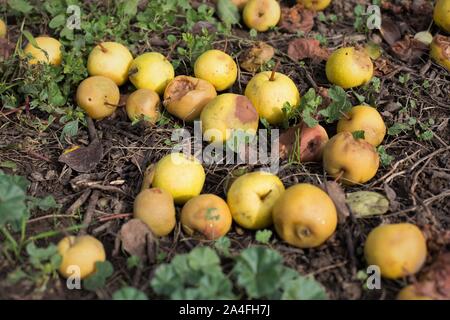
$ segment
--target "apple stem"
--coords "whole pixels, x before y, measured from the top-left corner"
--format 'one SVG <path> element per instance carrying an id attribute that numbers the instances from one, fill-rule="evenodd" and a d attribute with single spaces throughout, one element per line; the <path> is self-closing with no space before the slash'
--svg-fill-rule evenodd
<path id="1" fill-rule="evenodd" d="M 340 114 L 347 120 L 351 120 L 351 118 L 345 113 L 341 110 L 340 109 Z"/>
<path id="2" fill-rule="evenodd" d="M 108 51 L 106 47 L 104 47 L 102 43 L 98 43 L 98 45 L 102 51 L 103 53 L 107 53 Z"/>
<path id="3" fill-rule="evenodd" d="M 280 60 L 277 60 L 277 61 L 273 69 L 272 68 L 272 72 L 271 75 L 269 79 L 270 81 L 274 81 L 275 79 L 276 70 L 277 70 L 280 64 Z"/>

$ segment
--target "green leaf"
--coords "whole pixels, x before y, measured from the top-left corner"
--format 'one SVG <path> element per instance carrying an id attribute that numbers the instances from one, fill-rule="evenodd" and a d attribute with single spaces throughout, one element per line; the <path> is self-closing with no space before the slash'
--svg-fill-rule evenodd
<path id="1" fill-rule="evenodd" d="M 113 300 L 148 300 L 148 299 L 147 295 L 143 292 L 133 287 L 124 287 L 114 292 L 112 296 Z"/>
<path id="2" fill-rule="evenodd" d="M 239 11 L 236 5 L 230 0 L 218 0 L 217 3 L 217 13 L 219 17 L 224 23 L 229 25 L 238 24 L 240 19 L 240 16 Z"/>
<path id="3" fill-rule="evenodd" d="M 57 83 L 53 82 L 52 82 L 48 84 L 48 103 L 56 107 L 60 107 L 64 105 L 66 101 L 66 100 L 61 91 Z"/>
<path id="4" fill-rule="evenodd" d="M 128 17 L 132 17 L 136 16 L 139 2 L 141 0 L 126 0 L 121 3 L 120 13 L 125 16 Z"/>
<path id="5" fill-rule="evenodd" d="M 352 105 L 348 98 L 346 93 L 344 89 L 338 86 L 333 86 L 328 90 L 328 94 L 332 101 L 328 107 L 324 109 L 319 111 L 319 112 L 325 119 L 328 123 L 330 123 L 337 121 L 352 108 Z"/>
<path id="6" fill-rule="evenodd" d="M 31 208 L 38 207 L 40 210 L 47 211 L 47 210 L 60 207 L 60 205 L 56 203 L 56 201 L 52 195 L 50 195 L 43 198 L 33 198 L 30 203 L 29 207 Z"/>
<path id="7" fill-rule="evenodd" d="M 312 277 L 299 276 L 293 280 L 286 283 L 284 287 L 284 291 L 281 298 L 283 300 L 324 300 L 328 298 L 325 290 L 323 286 Z"/>
<path id="8" fill-rule="evenodd" d="M 60 28 L 58 27 L 64 26 L 64 25 L 66 22 L 66 15 L 63 13 L 61 13 L 53 18 L 49 23 L 49 27 L 53 29 Z"/>
<path id="9" fill-rule="evenodd" d="M 37 43 L 33 35 L 27 30 L 23 30 L 22 32 L 25 37 L 34 47 L 39 48 L 40 48 Z"/>
<path id="10" fill-rule="evenodd" d="M 61 134 L 61 139 L 62 139 L 66 136 L 71 137 L 76 135 L 78 131 L 78 120 L 74 120 L 69 122 L 64 126 L 64 127 Z"/>
<path id="11" fill-rule="evenodd" d="M 28 217 L 28 209 L 25 202 L 26 198 L 26 194 L 25 190 L 28 185 L 28 181 L 22 177 L 5 175 L 0 172 L 0 227 L 8 223 L 21 220 L 23 218 Z"/>
<path id="12" fill-rule="evenodd" d="M 5 161 L 0 162 L 0 167 L 15 170 L 17 169 L 17 166 L 15 162 L 9 160 L 5 160 Z"/>
<path id="13" fill-rule="evenodd" d="M 357 217 L 362 217 L 385 214 L 389 208 L 389 203 L 388 199 L 384 196 L 376 192 L 366 191 L 357 191 L 359 192 L 348 193 L 347 196 L 346 202 L 353 214 Z"/>
<path id="14" fill-rule="evenodd" d="M 365 131 L 363 130 L 359 130 L 357 131 L 353 131 L 352 134 L 354 139 L 365 139 Z"/>
<path id="15" fill-rule="evenodd" d="M 279 278 L 281 277 L 283 269 L 281 255 L 276 251 L 265 247 L 261 247 L 251 247 L 246 249 L 241 252 L 240 256 L 237 257 L 235 265 L 232 272 L 235 276 L 237 280 L 237 284 L 244 289 L 250 298 L 262 298 L 273 294 L 279 288 Z"/>
<path id="16" fill-rule="evenodd" d="M 140 266 L 141 264 L 141 260 L 139 256 L 133 255 L 127 258 L 127 268 L 130 269 L 136 268 Z"/>
<path id="17" fill-rule="evenodd" d="M 409 124 L 401 123 L 396 123 L 390 127 L 389 128 L 387 133 L 389 134 L 387 135 L 392 135 L 394 136 L 399 134 L 403 132 L 406 132 L 411 130 L 411 126 Z"/>
<path id="18" fill-rule="evenodd" d="M 214 242 L 214 246 L 217 251 L 224 256 L 228 257 L 230 256 L 230 252 L 229 249 L 231 245 L 231 242 L 229 238 L 225 236 L 221 237 Z"/>
<path id="19" fill-rule="evenodd" d="M 388 166 L 394 159 L 394 157 L 388 154 L 386 151 L 384 146 L 378 146 L 377 149 L 377 151 L 380 157 L 381 164 L 384 166 Z"/>
<path id="20" fill-rule="evenodd" d="M 112 264 L 108 261 L 101 262 L 96 262 L 95 264 L 96 272 L 91 275 L 83 281 L 84 287 L 87 290 L 91 291 L 95 291 L 105 286 L 107 279 L 113 274 L 114 270 Z"/>
<path id="21" fill-rule="evenodd" d="M 32 265 L 36 268 L 38 268 L 47 262 L 52 261 L 55 269 L 58 268 L 61 261 L 61 257 L 58 253 L 58 249 L 54 244 L 50 244 L 47 248 L 37 248 L 33 241 L 26 246 L 26 251 L 29 256 L 29 260 Z"/>
<path id="22" fill-rule="evenodd" d="M 255 236 L 256 240 L 257 241 L 263 244 L 268 244 L 272 235 L 272 232 L 273 231 L 265 229 L 267 230 L 259 230 L 257 231 Z"/>
<path id="23" fill-rule="evenodd" d="M 8 4 L 12 9 L 22 13 L 26 14 L 30 13 L 33 9 L 34 7 L 26 0 L 7 0 Z"/>
<path id="24" fill-rule="evenodd" d="M 308 127 L 315 127 L 320 122 L 315 118 L 317 111 L 318 107 L 322 104 L 322 97 L 316 94 L 316 91 L 312 88 L 310 88 L 301 99 L 300 107 L 302 119 Z"/>

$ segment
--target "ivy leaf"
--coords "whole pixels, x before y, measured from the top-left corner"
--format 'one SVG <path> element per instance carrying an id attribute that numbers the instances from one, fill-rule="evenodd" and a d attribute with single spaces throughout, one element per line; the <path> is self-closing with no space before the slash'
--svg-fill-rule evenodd
<path id="1" fill-rule="evenodd" d="M 27 14 L 31 12 L 32 11 L 34 7 L 26 0 L 8 0 L 8 4 L 11 8 L 11 9 L 15 10 L 24 14 Z"/>
<path id="2" fill-rule="evenodd" d="M 315 127 L 319 122 L 315 117 L 317 112 L 317 108 L 322 104 L 322 97 L 316 94 L 316 91 L 312 88 L 310 88 L 301 99 L 300 109 L 302 113 L 302 119 L 308 127 Z"/>
<path id="3" fill-rule="evenodd" d="M 78 131 L 78 120 L 74 120 L 69 122 L 64 126 L 64 127 L 61 134 L 61 139 L 64 139 L 65 136 L 71 137 L 76 135 Z"/>
<path id="4" fill-rule="evenodd" d="M 365 131 L 363 130 L 359 130 L 357 131 L 353 131 L 352 134 L 354 139 L 365 139 Z"/>
<path id="5" fill-rule="evenodd" d="M 61 13 L 53 18 L 49 23 L 49 27 L 53 29 L 60 28 L 58 27 L 64 26 L 64 25 L 66 22 L 66 17 L 64 13 Z"/>
<path id="6" fill-rule="evenodd" d="M 132 17 L 136 16 L 139 2 L 141 0 L 126 0 L 121 3 L 120 9 L 120 13 L 125 16 L 128 17 Z"/>
<path id="7" fill-rule="evenodd" d="M 381 164 L 384 166 L 388 166 L 394 159 L 394 157 L 388 154 L 384 146 L 378 146 L 377 149 L 378 153 L 380 157 Z"/>
<path id="8" fill-rule="evenodd" d="M 143 292 L 133 287 L 124 287 L 114 292 L 112 296 L 113 300 L 148 300 L 148 299 L 147 295 Z"/>
<path id="9" fill-rule="evenodd" d="M 218 0 L 217 5 L 217 13 L 219 17 L 225 24 L 229 25 L 238 24 L 240 19 L 240 16 L 239 11 L 236 5 L 230 0 Z"/>
<path id="10" fill-rule="evenodd" d="M 299 276 L 293 280 L 286 282 L 284 287 L 284 291 L 281 298 L 283 300 L 325 300 L 328 298 L 325 290 L 323 286 L 312 277 Z"/>
<path id="11" fill-rule="evenodd" d="M 346 93 L 344 89 L 338 86 L 333 86 L 328 90 L 328 94 L 332 101 L 327 108 L 319 111 L 319 112 L 325 119 L 329 123 L 335 122 L 341 118 L 343 114 L 349 112 L 352 107 L 352 105 L 348 98 Z"/>
<path id="12" fill-rule="evenodd" d="M 51 81 L 48 85 L 48 103 L 56 107 L 60 107 L 64 105 L 66 101 L 66 100 L 61 91 L 57 83 Z"/>
<path id="13" fill-rule="evenodd" d="M 214 246 L 217 251 L 224 256 L 228 257 L 231 255 L 229 250 L 231 245 L 231 242 L 229 238 L 225 236 L 224 236 L 222 237 L 221 237 L 214 242 Z"/>
<path id="14" fill-rule="evenodd" d="M 114 270 L 113 266 L 112 265 L 109 261 L 107 261 L 99 262 L 99 261 L 95 263 L 96 272 L 94 273 L 84 280 L 83 285 L 84 283 L 84 288 L 90 291 L 95 291 L 105 286 L 106 282 L 107 279 L 113 274 Z"/>
<path id="15" fill-rule="evenodd" d="M 256 233 L 255 237 L 256 241 L 257 241 L 263 244 L 268 244 L 272 235 L 272 231 L 267 229 L 265 230 L 258 230 Z"/>
<path id="16" fill-rule="evenodd" d="M 282 274 L 283 268 L 281 255 L 277 251 L 267 248 L 258 246 L 245 249 L 241 253 L 237 258 L 235 266 L 231 272 L 236 276 L 237 283 L 240 287 L 244 288 L 247 294 L 251 298 L 259 298 L 271 295 L 279 288 L 279 279 Z"/>

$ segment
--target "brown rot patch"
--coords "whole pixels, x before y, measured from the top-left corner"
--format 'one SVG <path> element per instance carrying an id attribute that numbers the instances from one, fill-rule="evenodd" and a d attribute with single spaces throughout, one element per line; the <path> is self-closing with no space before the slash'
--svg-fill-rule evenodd
<path id="1" fill-rule="evenodd" d="M 153 188 L 150 190 L 152 193 L 161 194 L 162 192 L 162 190 L 158 188 Z"/>
<path id="2" fill-rule="evenodd" d="M 448 37 L 441 35 L 437 35 L 434 40 L 434 41 L 442 51 L 443 58 L 447 60 L 450 60 L 450 37 Z"/>
<path id="3" fill-rule="evenodd" d="M 258 114 L 256 110 L 248 98 L 244 96 L 238 96 L 236 99 L 235 117 L 241 121 L 243 123 L 247 123 L 251 122 L 259 120 L 258 119 Z"/>
<path id="4" fill-rule="evenodd" d="M 178 101 L 179 100 L 183 97 L 189 92 L 195 89 L 196 85 L 193 80 L 187 77 L 177 77 L 177 78 L 173 80 L 170 84 L 167 89 L 168 91 L 168 95 L 166 100 L 174 101 Z"/>
<path id="5" fill-rule="evenodd" d="M 365 70 L 369 70 L 371 67 L 372 63 L 369 56 L 368 55 L 365 51 L 358 49 L 356 51 L 355 49 L 354 57 L 355 63 L 361 68 Z"/>

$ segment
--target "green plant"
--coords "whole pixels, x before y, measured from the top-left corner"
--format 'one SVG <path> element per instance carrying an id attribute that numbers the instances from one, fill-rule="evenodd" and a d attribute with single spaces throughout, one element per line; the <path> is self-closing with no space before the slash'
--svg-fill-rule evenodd
<path id="1" fill-rule="evenodd" d="M 148 300 L 148 299 L 147 295 L 143 292 L 133 287 L 126 286 L 114 292 L 112 296 L 113 300 Z"/>

